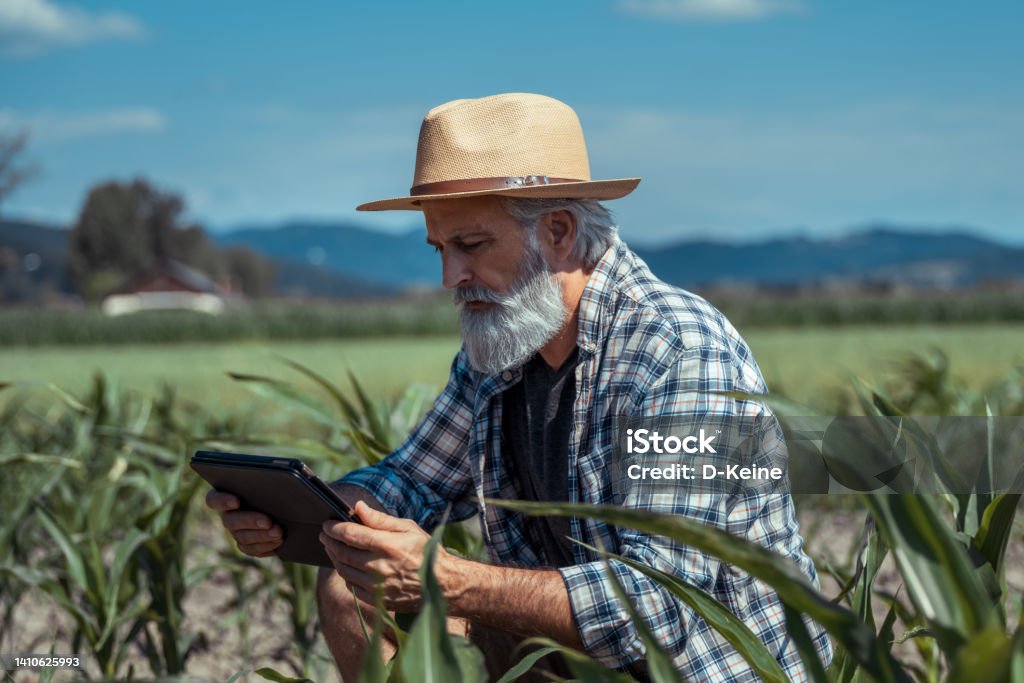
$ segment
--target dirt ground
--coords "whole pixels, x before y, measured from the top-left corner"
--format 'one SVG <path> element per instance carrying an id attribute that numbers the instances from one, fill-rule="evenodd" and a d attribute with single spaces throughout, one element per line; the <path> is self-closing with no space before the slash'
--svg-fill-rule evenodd
<path id="1" fill-rule="evenodd" d="M 265 596 L 249 601 L 245 609 L 237 610 L 230 605 L 236 594 L 228 573 L 219 569 L 193 590 L 186 599 L 185 632 L 205 631 L 209 645 L 195 652 L 187 662 L 188 679 L 222 682 L 243 671 L 237 681 L 263 681 L 251 671 L 266 666 L 272 667 L 287 675 L 297 674 L 288 659 L 295 656 L 291 642 L 288 610 L 284 603 Z M 861 537 L 864 519 L 863 511 L 837 509 L 827 510 L 805 505 L 798 509 L 807 549 L 821 568 L 826 562 L 845 570 Z M 12 632 L 0 635 L 0 653 L 46 653 L 51 642 L 57 641 L 57 653 L 69 653 L 71 625 L 65 614 L 49 605 L 41 594 L 31 591 L 21 597 L 16 610 Z M 1019 521 L 1007 552 L 1007 585 L 1012 597 L 1008 602 L 1011 622 L 1015 624 L 1024 592 L 1024 525 Z M 321 683 L 336 683 L 340 680 L 320 637 L 310 675 Z M 875 586 L 891 592 L 899 588 L 898 576 L 889 558 L 881 570 Z M 140 677 L 150 677 L 149 667 L 142 653 L 133 651 L 129 657 Z M 820 571 L 822 591 L 832 597 L 839 592 L 839 584 L 825 572 Z M 19 670 L 12 678 L 18 683 L 28 683 L 38 680 L 35 673 Z M 908 642 L 897 646 L 898 656 L 916 659 L 915 648 Z M 74 672 L 60 670 L 52 679 L 57 683 L 74 680 Z M 880 622 L 887 610 L 880 600 L 875 602 L 875 618 Z M 93 677 L 99 673 L 91 662 L 87 670 Z M 895 631 L 897 638 L 906 628 L 898 622 Z M 213 539 L 196 539 L 207 543 Z"/>

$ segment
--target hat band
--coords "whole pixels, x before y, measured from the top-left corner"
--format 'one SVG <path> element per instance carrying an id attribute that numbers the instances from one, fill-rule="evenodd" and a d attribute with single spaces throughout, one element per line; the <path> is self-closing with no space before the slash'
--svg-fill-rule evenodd
<path id="1" fill-rule="evenodd" d="M 546 176 L 531 175 L 529 176 L 478 178 L 443 181 L 417 185 L 412 187 L 410 191 L 410 196 L 416 196 L 470 192 L 485 190 L 503 190 L 534 186 L 568 183 L 587 182 L 577 179 L 558 178 Z"/>

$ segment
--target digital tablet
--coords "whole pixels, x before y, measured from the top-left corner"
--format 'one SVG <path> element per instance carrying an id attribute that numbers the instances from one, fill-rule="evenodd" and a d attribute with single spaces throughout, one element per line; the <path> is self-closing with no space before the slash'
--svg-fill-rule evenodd
<path id="1" fill-rule="evenodd" d="M 327 567 L 332 565 L 319 539 L 323 522 L 332 519 L 349 522 L 358 522 L 348 507 L 326 483 L 321 480 L 299 459 L 200 450 L 195 453 L 190 462 L 191 467 L 218 491 L 234 494 L 241 502 L 241 509 L 254 510 L 268 514 L 284 531 L 284 540 L 276 553 L 282 560 Z"/>

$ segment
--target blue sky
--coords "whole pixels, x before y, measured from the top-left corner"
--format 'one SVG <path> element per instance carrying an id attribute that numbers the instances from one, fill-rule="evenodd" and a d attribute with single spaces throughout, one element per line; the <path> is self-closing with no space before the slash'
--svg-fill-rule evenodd
<path id="1" fill-rule="evenodd" d="M 738 241 L 779 234 L 836 235 L 877 220 L 910 226 L 967 226 L 1005 241 L 1024 244 L 1024 78 L 1024 2 L 777 0 L 613 0 L 585 2 L 450 3 L 399 2 L 66 2 L 62 0 L 0 0 L 0 130 L 31 129 L 30 157 L 42 172 L 2 207 L 5 215 L 72 221 L 88 188 L 98 181 L 142 175 L 185 196 L 192 217 L 214 230 L 300 218 L 358 220 L 368 227 L 397 231 L 418 224 L 417 213 L 355 214 L 356 203 L 405 193 L 410 183 L 419 122 L 428 108 L 451 99 L 514 91 L 538 92 L 562 99 L 578 110 L 587 136 L 593 177 L 644 177 L 633 196 L 613 202 L 624 236 L 637 243 L 699 237 Z"/>

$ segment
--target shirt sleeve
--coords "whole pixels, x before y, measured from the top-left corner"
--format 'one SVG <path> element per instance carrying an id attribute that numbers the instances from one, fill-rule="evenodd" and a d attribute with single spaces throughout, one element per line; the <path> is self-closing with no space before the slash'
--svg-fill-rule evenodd
<path id="1" fill-rule="evenodd" d="M 413 520 L 430 532 L 441 520 L 450 502 L 452 506 L 448 521 L 456 521 L 472 517 L 477 507 L 468 499 L 473 486 L 467 455 L 470 431 L 473 423 L 472 397 L 473 381 L 464 351 L 460 351 L 452 363 L 449 381 L 424 418 L 396 450 L 379 463 L 352 471 L 336 483 L 362 487 L 369 492 L 387 510 L 396 516 Z"/>
<path id="2" fill-rule="evenodd" d="M 695 627 L 699 617 L 684 603 L 659 584 L 617 560 L 607 565 L 600 560 L 560 569 L 586 652 L 610 667 L 642 672 L 645 649 L 627 612 L 621 606 L 606 572 L 609 567 L 658 640 L 677 661 L 686 651 L 686 657 L 723 657 L 720 644 L 704 641 L 706 629 Z M 720 419 L 743 412 L 764 410 L 762 405 L 717 394 L 724 391 L 763 391 L 763 387 L 737 386 L 733 357 L 730 350 L 707 346 L 680 350 L 641 396 L 634 416 L 646 418 L 684 418 L 689 422 Z M 670 574 L 707 593 L 712 593 L 721 567 L 721 561 L 695 548 L 631 529 L 618 528 L 618 554 Z M 725 529 L 731 506 L 725 494 L 687 493 L 669 488 L 639 487 L 637 493 L 627 493 L 622 506 L 658 513 L 682 515 L 706 525 Z M 749 493 L 740 504 L 762 506 L 766 501 L 748 499 Z"/>

